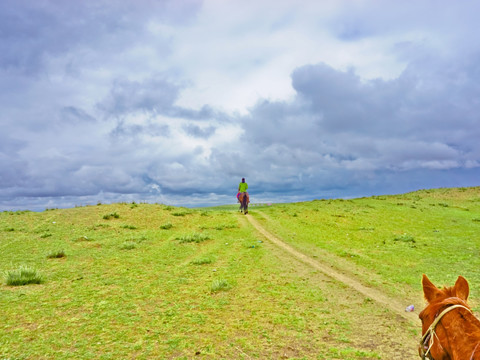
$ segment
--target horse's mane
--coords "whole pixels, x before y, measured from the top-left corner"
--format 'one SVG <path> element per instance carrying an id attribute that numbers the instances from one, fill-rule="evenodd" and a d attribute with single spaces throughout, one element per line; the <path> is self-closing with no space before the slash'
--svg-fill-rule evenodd
<path id="1" fill-rule="evenodd" d="M 439 302 L 430 303 L 422 312 L 421 314 L 422 316 L 422 313 L 426 315 L 433 315 L 434 318 L 437 315 L 443 310 L 448 307 L 454 305 L 461 305 L 471 310 L 471 309 L 467 302 L 455 296 L 451 296 Z"/>
<path id="2" fill-rule="evenodd" d="M 477 324 L 477 328 L 470 329 L 465 335 L 469 336 L 473 336 L 480 337 L 480 322 L 472 312 L 470 307 L 467 302 L 455 296 L 449 297 L 441 301 L 432 303 L 428 306 L 421 312 L 420 316 L 428 316 L 432 318 L 436 318 L 442 311 L 448 307 L 455 305 L 460 305 L 464 306 L 471 311 L 467 311 L 464 309 L 460 309 L 458 310 L 461 317 L 467 319 L 468 317 L 472 321 Z M 449 294 L 451 295 L 451 291 Z"/>

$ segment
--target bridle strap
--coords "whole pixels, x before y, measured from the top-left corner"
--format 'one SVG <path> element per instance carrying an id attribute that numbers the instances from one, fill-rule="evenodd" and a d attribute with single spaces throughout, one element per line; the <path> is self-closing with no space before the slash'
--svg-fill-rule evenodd
<path id="1" fill-rule="evenodd" d="M 440 313 L 440 314 L 430 326 L 422 337 L 420 342 L 422 349 L 422 359 L 426 359 L 427 355 L 428 356 L 432 346 L 433 346 L 434 338 L 436 336 L 435 331 L 435 329 L 437 325 L 441 320 L 444 315 L 453 310 L 457 308 L 462 308 L 467 310 L 471 313 L 471 310 L 463 305 L 457 305 L 459 304 L 448 307 Z M 423 346 L 426 346 L 425 341 L 430 334 L 429 346 L 426 352 L 423 353 Z"/>
<path id="2" fill-rule="evenodd" d="M 472 353 L 470 360 L 473 360 L 474 356 L 475 353 L 477 349 L 480 344 L 480 343 L 476 343 L 478 344 L 476 346 Z"/>

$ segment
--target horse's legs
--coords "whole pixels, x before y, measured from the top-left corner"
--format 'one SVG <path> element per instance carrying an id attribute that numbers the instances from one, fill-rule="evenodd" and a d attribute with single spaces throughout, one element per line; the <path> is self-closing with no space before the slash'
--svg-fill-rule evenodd
<path id="1" fill-rule="evenodd" d="M 242 205 L 244 214 L 247 214 L 248 212 L 248 202 L 246 194 L 245 194 L 242 200 Z"/>

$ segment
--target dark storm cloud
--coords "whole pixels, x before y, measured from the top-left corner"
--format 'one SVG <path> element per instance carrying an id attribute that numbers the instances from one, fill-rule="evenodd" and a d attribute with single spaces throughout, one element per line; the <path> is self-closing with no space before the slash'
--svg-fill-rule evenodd
<path id="1" fill-rule="evenodd" d="M 205 121 L 206 120 L 214 120 L 222 122 L 232 122 L 232 117 L 223 111 L 215 109 L 208 105 L 204 105 L 199 109 L 191 109 L 177 106 L 172 109 L 171 115 L 177 117 L 193 120 Z"/>
<path id="2" fill-rule="evenodd" d="M 199 109 L 192 109 L 176 105 L 176 103 L 182 91 L 187 85 L 166 74 L 154 74 L 149 77 L 141 81 L 133 81 L 125 79 L 116 79 L 111 86 L 108 95 L 96 105 L 107 117 L 120 117 L 137 112 L 141 112 L 151 116 L 162 115 L 174 118 L 203 121 L 210 120 L 225 122 L 231 121 L 231 117 L 225 113 L 214 109 L 207 105 L 203 106 Z M 190 125 L 185 128 L 194 135 L 196 129 L 201 129 L 197 126 Z M 201 136 L 204 136 L 212 133 L 211 128 Z M 201 132 L 196 131 L 197 135 Z"/>
<path id="3" fill-rule="evenodd" d="M 75 48 L 89 49 L 93 51 L 101 47 L 103 53 L 110 53 L 114 54 L 127 46 L 140 40 L 149 19 L 153 17 L 164 22 L 181 23 L 187 21 L 198 9 L 200 2 L 195 0 L 189 0 L 180 2 L 168 0 L 158 1 L 142 0 L 134 2 L 102 0 L 98 1 L 90 0 L 78 2 L 49 1 L 6 0 L 0 3 L 0 67 L 7 68 L 13 68 L 26 73 L 37 73 L 43 69 L 47 59 L 69 51 Z M 169 46 L 166 41 L 162 46 Z"/>
<path id="4" fill-rule="evenodd" d="M 91 116 L 83 110 L 73 106 L 67 106 L 63 108 L 62 108 L 60 112 L 61 112 L 60 116 L 62 120 L 71 123 L 96 122 L 95 118 Z"/>
<path id="5" fill-rule="evenodd" d="M 440 176 L 441 171 L 450 170 L 452 177 L 456 173 L 463 173 L 466 182 L 473 180 L 472 172 L 478 174 L 478 162 L 473 170 L 469 166 L 471 159 L 478 159 L 480 148 L 478 141 L 480 118 L 479 88 L 480 74 L 474 57 L 460 64 L 439 58 L 436 62 L 430 62 L 429 58 L 413 63 L 396 79 L 362 81 L 353 70 L 339 71 L 325 64 L 310 65 L 299 68 L 292 73 L 292 84 L 298 95 L 292 102 L 261 102 L 251 109 L 251 114 L 244 118 L 244 136 L 248 155 L 244 155 L 253 165 L 254 171 L 250 175 L 263 181 L 262 190 L 273 191 L 272 184 L 280 188 L 293 190 L 298 187 L 311 193 L 319 190 L 334 187 L 338 189 L 366 189 L 376 183 L 375 179 L 391 174 L 405 173 L 400 178 L 415 176 L 403 185 L 413 184 L 420 185 L 433 175 L 445 179 L 450 175 Z M 232 161 L 224 153 L 225 163 Z"/>
<path id="6" fill-rule="evenodd" d="M 480 93 L 477 83 L 480 79 L 480 73 L 475 62 L 471 66 L 461 67 L 449 62 L 441 63 L 428 62 L 410 66 L 396 79 L 388 81 L 376 80 L 362 82 L 351 72 L 337 71 L 323 64 L 300 68 L 292 74 L 292 82 L 301 100 L 307 104 L 310 112 L 317 115 L 320 120 L 321 129 L 330 133 L 354 133 L 358 135 L 370 135 L 403 139 L 422 140 L 431 142 L 437 141 L 462 147 L 465 142 L 456 140 L 456 132 L 479 134 L 476 126 L 480 105 L 477 100 Z"/>
<path id="7" fill-rule="evenodd" d="M 188 124 L 183 127 L 186 133 L 192 136 L 202 138 L 208 139 L 210 137 L 215 133 L 216 129 L 215 127 L 211 126 L 205 127 L 207 128 L 202 128 L 196 125 L 192 124 Z"/>
<path id="8" fill-rule="evenodd" d="M 164 124 L 156 124 L 151 122 L 144 125 L 129 124 L 123 121 L 119 121 L 114 129 L 110 133 L 112 139 L 122 139 L 122 141 L 133 142 L 138 141 L 140 136 L 147 134 L 151 137 L 168 137 L 172 134 L 169 126 Z"/>
<path id="9" fill-rule="evenodd" d="M 114 115 L 124 114 L 137 111 L 155 112 L 163 114 L 171 112 L 174 102 L 177 100 L 180 89 L 178 85 L 174 84 L 161 76 L 155 76 L 142 82 L 123 80 L 116 80 L 112 87 L 110 95 L 103 104 L 98 106 L 107 113 Z"/>

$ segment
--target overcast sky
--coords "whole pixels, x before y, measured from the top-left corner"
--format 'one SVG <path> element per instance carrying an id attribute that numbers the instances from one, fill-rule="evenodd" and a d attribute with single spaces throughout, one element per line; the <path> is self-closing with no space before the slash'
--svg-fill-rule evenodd
<path id="1" fill-rule="evenodd" d="M 147 201 L 182 206 L 216 205 L 234 203 L 239 181 L 245 176 L 253 202 L 277 202 L 392 194 L 427 188 L 480 185 L 480 59 L 479 24 L 480 2 L 441 0 L 423 1 L 326 0 L 316 1 L 276 0 L 158 0 L 81 0 L 0 0 L 0 210 L 28 209 L 32 210 L 121 201 Z"/>

